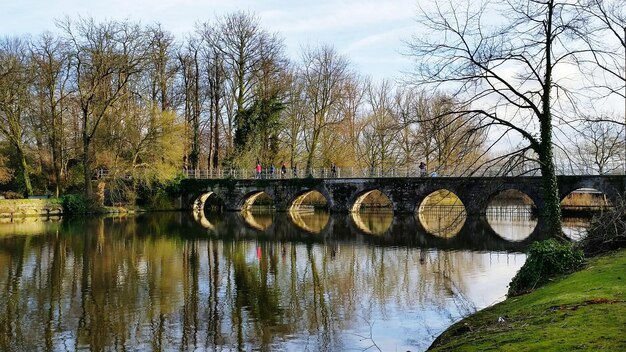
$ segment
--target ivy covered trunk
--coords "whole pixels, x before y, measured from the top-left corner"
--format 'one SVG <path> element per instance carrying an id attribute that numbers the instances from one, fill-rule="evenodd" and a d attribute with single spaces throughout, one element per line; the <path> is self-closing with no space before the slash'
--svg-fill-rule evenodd
<path id="1" fill-rule="evenodd" d="M 558 185 L 555 168 L 552 155 L 552 146 L 550 142 L 548 146 L 542 145 L 540 156 L 544 199 L 544 213 L 546 225 L 546 229 L 550 237 L 562 238 L 562 230 L 560 200 Z"/>
<path id="2" fill-rule="evenodd" d="M 554 38 L 552 28 L 555 12 L 555 4 L 552 0 L 547 3 L 547 19 L 545 22 L 545 77 L 543 83 L 543 91 L 541 97 L 541 111 L 538 115 L 540 126 L 541 141 L 538 146 L 537 150 L 541 167 L 544 192 L 544 213 L 546 225 L 546 230 L 549 236 L 563 240 L 562 233 L 560 199 L 553 154 L 552 133 L 551 92 L 553 77 L 552 46 Z"/>

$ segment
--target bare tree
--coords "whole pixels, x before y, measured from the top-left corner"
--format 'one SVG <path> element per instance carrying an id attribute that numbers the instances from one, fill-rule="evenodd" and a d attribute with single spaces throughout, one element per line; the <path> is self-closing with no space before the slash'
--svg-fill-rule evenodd
<path id="1" fill-rule="evenodd" d="M 305 87 L 304 94 L 308 118 L 305 123 L 305 138 L 308 155 L 306 161 L 306 169 L 313 168 L 313 163 L 316 156 L 323 131 L 331 126 L 338 124 L 342 118 L 340 114 L 340 103 L 344 98 L 344 88 L 351 75 L 348 68 L 348 60 L 339 54 L 331 46 L 323 46 L 316 48 L 309 48 L 304 50 L 301 74 Z"/>
<path id="2" fill-rule="evenodd" d="M 55 196 L 59 196 L 62 179 L 64 160 L 68 159 L 64 154 L 65 137 L 66 131 L 64 117 L 67 112 L 68 98 L 71 92 L 71 67 L 72 63 L 68 43 L 49 33 L 43 33 L 36 42 L 31 43 L 31 62 L 34 74 L 33 81 L 33 89 L 38 101 L 38 110 L 36 115 L 46 137 L 50 152 L 51 162 L 55 185 Z"/>
<path id="3" fill-rule="evenodd" d="M 201 79 L 202 71 L 201 65 L 200 40 L 191 36 L 187 41 L 187 45 L 178 53 L 178 59 L 180 67 L 180 73 L 182 81 L 182 92 L 184 104 L 183 116 L 187 126 L 188 137 L 190 145 L 188 150 L 186 150 L 186 159 L 189 165 L 184 165 L 189 167 L 193 170 L 197 169 L 199 165 L 201 150 L 201 116 L 205 98 L 202 87 L 203 83 Z"/>
<path id="4" fill-rule="evenodd" d="M 563 66 L 573 62 L 573 53 L 581 48 L 571 36 L 572 31 L 584 24 L 582 14 L 567 1 L 549 0 L 513 0 L 477 3 L 469 2 L 462 4 L 455 2 L 435 1 L 430 9 L 424 9 L 420 21 L 424 27 L 422 36 L 415 36 L 409 46 L 411 55 L 416 59 L 414 82 L 424 87 L 450 89 L 460 104 L 460 108 L 444 114 L 453 117 L 470 116 L 481 121 L 479 125 L 485 128 L 495 125 L 500 126 L 505 133 L 515 133 L 527 141 L 529 147 L 519 149 L 520 154 L 529 148 L 535 152 L 542 175 L 547 229 L 550 235 L 561 236 L 561 214 L 553 150 L 553 121 L 562 122 L 567 116 L 565 111 L 574 109 L 574 97 L 571 91 L 555 72 Z"/>
<path id="5" fill-rule="evenodd" d="M 19 38 L 6 38 L 0 41 L 0 132 L 15 150 L 20 164 L 21 174 L 25 189 L 26 196 L 31 195 L 33 191 L 31 184 L 26 156 L 26 146 L 24 142 L 26 119 L 30 105 L 29 87 L 31 79 L 31 72 L 29 68 L 29 59 L 27 42 Z"/>
<path id="6" fill-rule="evenodd" d="M 415 110 L 414 108 L 418 105 L 416 99 L 423 95 L 418 93 L 413 89 L 405 87 L 396 90 L 393 100 L 395 118 L 399 125 L 398 138 L 399 142 L 398 145 L 400 156 L 399 162 L 401 166 L 407 167 L 417 167 L 419 160 L 423 160 L 421 155 L 417 155 L 418 143 L 417 133 L 418 129 L 417 119 L 414 114 Z"/>
<path id="7" fill-rule="evenodd" d="M 614 94 L 626 100 L 626 7 L 623 0 L 578 0 L 577 4 L 582 12 L 587 14 L 585 25 L 577 28 L 579 36 L 586 45 L 587 50 L 583 50 L 576 54 L 577 61 L 588 73 L 594 87 L 599 88 L 606 94 Z"/>
<path id="8" fill-rule="evenodd" d="M 579 134 L 579 138 L 572 143 L 572 148 L 574 152 L 575 163 L 581 168 L 595 173 L 604 174 L 613 172 L 621 167 L 620 161 L 623 160 L 622 156 L 624 149 L 624 134 L 622 129 L 616 129 L 614 124 L 603 119 L 603 121 L 594 121 L 588 120 L 584 121 Z"/>
<path id="9" fill-rule="evenodd" d="M 81 18 L 74 22 L 68 18 L 57 24 L 63 30 L 71 46 L 72 53 L 76 95 L 81 111 L 81 120 L 85 193 L 86 197 L 92 198 L 93 192 L 91 181 L 92 175 L 92 141 L 101 121 L 114 103 L 125 90 L 126 86 L 133 76 L 137 75 L 141 70 L 145 60 L 145 45 L 141 29 L 137 25 L 126 22 L 109 21 L 96 24 L 93 19 Z"/>
<path id="10" fill-rule="evenodd" d="M 304 89 L 304 81 L 292 70 L 288 77 L 289 87 L 286 98 L 286 106 L 283 112 L 283 121 L 281 139 L 283 145 L 288 159 L 290 167 L 294 167 L 301 156 L 303 148 L 302 143 L 302 136 L 306 112 L 305 112 Z"/>
<path id="11" fill-rule="evenodd" d="M 429 97 L 422 95 L 416 100 L 415 114 L 420 122 L 416 134 L 416 141 L 417 149 L 424 156 L 428 169 L 443 175 L 458 175 L 477 162 L 484 150 L 486 132 L 479 124 L 479 120 L 472 119 L 470 115 L 455 116 L 452 112 L 457 111 L 457 104 L 453 98 L 440 94 L 436 94 Z"/>
<path id="12" fill-rule="evenodd" d="M 214 44 L 219 43 L 217 28 L 206 23 L 195 29 L 203 39 L 203 45 L 202 52 L 205 64 L 207 83 L 207 94 L 209 101 L 209 116 L 208 153 L 208 168 L 210 169 L 219 167 L 221 139 L 220 128 L 223 116 L 226 72 L 224 66 L 222 53 Z M 232 135 L 227 136 L 227 140 L 232 141 Z M 230 129 L 225 129 L 225 135 Z"/>
<path id="13" fill-rule="evenodd" d="M 400 127 L 394 117 L 392 109 L 392 99 L 390 95 L 391 90 L 389 81 L 384 81 L 377 85 L 371 82 L 366 83 L 365 96 L 370 109 L 365 121 L 359 142 L 363 147 L 361 157 L 358 159 L 367 161 L 367 167 L 372 171 L 378 168 L 386 170 L 396 166 L 397 162 L 397 135 Z"/>
<path id="14" fill-rule="evenodd" d="M 146 78 L 146 91 L 149 93 L 150 101 L 163 112 L 175 109 L 175 101 L 173 89 L 173 84 L 179 67 L 176 61 L 175 51 L 177 45 L 172 34 L 158 25 L 148 26 L 146 30 L 147 41 L 146 64 L 143 71 Z"/>

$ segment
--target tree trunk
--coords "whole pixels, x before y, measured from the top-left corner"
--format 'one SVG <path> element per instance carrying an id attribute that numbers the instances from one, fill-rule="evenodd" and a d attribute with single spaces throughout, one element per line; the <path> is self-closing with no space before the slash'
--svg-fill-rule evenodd
<path id="1" fill-rule="evenodd" d="M 90 152 L 90 139 L 84 131 L 83 133 L 83 167 L 85 187 L 85 196 L 87 200 L 92 199 L 93 195 L 93 190 L 91 180 L 91 164 L 89 156 Z"/>
<path id="2" fill-rule="evenodd" d="M 20 164 L 21 166 L 23 179 L 26 191 L 25 197 L 29 197 L 28 196 L 33 194 L 32 186 L 30 180 L 28 171 L 28 167 L 25 155 L 22 148 L 18 146 L 17 150 L 18 156 L 20 160 Z"/>

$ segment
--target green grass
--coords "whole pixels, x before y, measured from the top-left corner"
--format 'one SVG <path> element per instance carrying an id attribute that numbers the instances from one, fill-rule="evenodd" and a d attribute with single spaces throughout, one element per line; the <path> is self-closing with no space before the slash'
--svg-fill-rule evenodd
<path id="1" fill-rule="evenodd" d="M 626 351 L 626 249 L 621 251 L 590 260 L 587 266 L 582 270 L 567 276 L 525 295 L 514 297 L 477 313 L 455 324 L 439 337 L 432 351 Z M 499 317 L 503 318 L 505 322 L 498 322 Z"/>

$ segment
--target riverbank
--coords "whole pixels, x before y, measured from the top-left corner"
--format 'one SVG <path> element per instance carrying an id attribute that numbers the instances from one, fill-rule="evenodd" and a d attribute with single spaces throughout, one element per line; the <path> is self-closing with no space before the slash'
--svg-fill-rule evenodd
<path id="1" fill-rule="evenodd" d="M 479 312 L 451 326 L 433 343 L 429 351 L 483 351 L 487 350 L 510 351 L 565 351 L 576 350 L 595 351 L 599 350 L 612 351 L 626 351 L 626 250 L 623 250 L 589 260 L 585 268 L 525 295 L 514 297 Z"/>
<path id="2" fill-rule="evenodd" d="M 43 199 L 0 199 L 0 218 L 5 218 L 36 217 L 57 216 L 66 215 L 61 200 L 57 198 L 45 198 Z M 151 210 L 136 206 L 132 207 L 112 206 L 102 206 L 92 213 L 97 214 L 130 214 L 147 212 Z"/>

